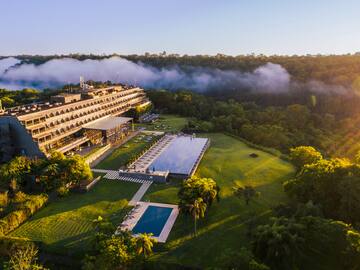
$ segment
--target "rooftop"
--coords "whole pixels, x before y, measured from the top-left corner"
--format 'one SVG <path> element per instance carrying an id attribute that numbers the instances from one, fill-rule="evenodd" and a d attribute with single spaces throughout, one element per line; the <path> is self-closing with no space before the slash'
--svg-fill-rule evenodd
<path id="1" fill-rule="evenodd" d="M 81 95 L 81 93 L 72 93 L 62 92 L 64 93 L 60 93 L 56 95 L 55 95 L 51 97 L 56 97 L 61 96 L 61 97 L 76 96 Z"/>
<path id="2" fill-rule="evenodd" d="M 106 130 L 114 129 L 115 128 L 132 120 L 132 118 L 128 117 L 123 117 L 107 116 L 107 117 L 100 119 L 94 122 L 83 126 L 83 127 L 87 129 Z"/>
<path id="3" fill-rule="evenodd" d="M 42 101 L 34 103 L 22 105 L 6 109 L 3 114 L 11 115 L 16 116 L 25 115 L 54 108 L 75 103 L 94 98 L 94 96 L 101 96 L 111 94 L 115 92 L 118 92 L 126 90 L 135 89 L 136 87 L 130 85 L 116 84 L 118 85 L 107 86 L 109 87 L 95 88 L 89 92 L 85 92 L 89 95 L 83 99 L 76 101 L 67 103 L 67 104 L 61 102 L 57 102 L 51 103 L 49 99 L 49 101 Z M 65 93 L 60 93 L 54 96 L 69 96 L 83 93 L 69 93 L 63 92 Z"/>

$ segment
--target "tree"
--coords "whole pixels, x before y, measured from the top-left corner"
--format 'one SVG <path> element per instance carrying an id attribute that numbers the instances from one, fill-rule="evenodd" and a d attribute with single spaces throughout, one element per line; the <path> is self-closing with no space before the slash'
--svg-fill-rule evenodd
<path id="1" fill-rule="evenodd" d="M 47 191 L 56 189 L 59 191 L 62 189 L 68 189 L 68 186 L 73 185 L 78 185 L 81 181 L 88 180 L 92 178 L 92 174 L 91 170 L 89 166 L 81 156 L 77 155 L 70 157 L 65 157 L 62 153 L 56 152 L 52 152 L 49 158 L 45 163 L 43 167 L 42 172 L 40 177 L 40 181 L 45 189 Z"/>
<path id="2" fill-rule="evenodd" d="M 82 181 L 84 181 L 88 180 L 92 178 L 92 172 L 89 165 L 85 162 L 84 158 L 79 155 L 75 155 L 65 160 L 65 170 L 63 179 L 65 183 L 78 184 Z"/>
<path id="3" fill-rule="evenodd" d="M 272 224 L 261 225 L 257 227 L 257 230 L 254 237 L 253 248 L 254 254 L 262 261 L 273 269 L 294 269 L 295 265 L 295 259 L 300 253 L 301 248 L 304 242 L 304 226 L 293 219 L 289 219 L 283 217 L 279 218 L 272 218 Z"/>
<path id="4" fill-rule="evenodd" d="M 37 261 L 38 249 L 36 248 L 34 244 L 29 244 L 22 248 L 17 249 L 11 254 L 10 259 L 5 265 L 4 268 L 6 270 L 45 270 L 47 269 L 37 263 Z"/>
<path id="5" fill-rule="evenodd" d="M 360 151 L 358 151 L 355 157 L 355 162 L 358 164 L 360 164 Z"/>
<path id="6" fill-rule="evenodd" d="M 252 186 L 248 185 L 243 186 L 235 185 L 237 186 L 233 187 L 234 193 L 235 196 L 239 198 L 244 198 L 246 205 L 248 205 L 251 199 L 260 195 L 260 193 L 255 190 Z"/>
<path id="7" fill-rule="evenodd" d="M 314 148 L 310 146 L 298 146 L 300 147 L 292 148 L 290 150 L 290 157 L 292 161 L 299 169 L 303 168 L 304 165 L 314 163 L 322 159 L 322 156 L 320 152 L 319 152 Z"/>
<path id="8" fill-rule="evenodd" d="M 284 183 L 284 189 L 296 202 L 305 203 L 311 201 L 317 205 L 321 206 L 325 217 L 330 218 L 343 220 L 350 223 L 356 223 L 360 221 L 360 201 L 358 195 L 360 191 L 360 165 L 352 163 L 346 159 L 322 159 L 312 164 L 305 165 L 302 171 L 292 179 Z"/>
<path id="9" fill-rule="evenodd" d="M 201 178 L 194 176 L 189 179 L 183 182 L 178 194 L 180 200 L 179 205 L 184 211 L 188 209 L 187 205 L 191 204 L 198 198 L 202 198 L 203 202 L 207 204 L 209 208 L 215 200 L 219 200 L 219 193 L 220 189 L 214 180 L 210 178 Z"/>
<path id="10" fill-rule="evenodd" d="M 257 261 L 252 252 L 247 249 L 243 246 L 239 251 L 237 250 L 227 249 L 229 250 L 224 250 L 217 260 L 219 265 L 221 265 L 221 269 L 238 270 L 270 270 L 270 268 L 263 264 Z"/>
<path id="11" fill-rule="evenodd" d="M 96 245 L 96 252 L 95 256 L 86 256 L 84 260 L 82 269 L 91 270 L 106 270 L 113 269 L 115 270 L 126 269 L 131 266 L 134 262 L 136 257 L 136 251 L 135 242 L 130 237 L 126 237 L 123 235 L 117 236 L 113 235 L 109 236 L 101 235 L 103 236 L 98 238 L 98 242 Z"/>
<path id="12" fill-rule="evenodd" d="M 189 211 L 192 216 L 193 216 L 194 220 L 194 234 L 196 237 L 197 233 L 197 221 L 199 218 L 203 218 L 205 214 L 207 208 L 207 204 L 204 202 L 202 198 L 195 199 L 193 203 L 188 205 Z"/>
<path id="13" fill-rule="evenodd" d="M 29 158 L 22 156 L 13 158 L 9 163 L 3 165 L 0 169 L 0 178 L 1 184 L 4 188 L 8 186 L 9 193 L 10 198 L 18 188 L 22 186 L 26 185 L 26 181 L 31 171 L 31 166 L 32 162 Z"/>
<path id="14" fill-rule="evenodd" d="M 12 98 L 6 96 L 2 98 L 0 98 L 0 105 L 1 105 L 5 108 L 11 107 L 14 106 L 15 102 Z"/>
<path id="15" fill-rule="evenodd" d="M 287 107 L 285 113 L 286 117 L 285 117 L 287 125 L 292 129 L 296 130 L 297 129 L 304 129 L 309 123 L 310 112 L 308 108 L 306 106 L 298 104 L 293 104 L 288 106 Z"/>
<path id="16" fill-rule="evenodd" d="M 210 178 L 201 178 L 194 176 L 184 181 L 178 193 L 179 199 L 179 207 L 182 212 L 190 214 L 194 219 L 194 229 L 196 234 L 197 219 L 203 218 L 206 211 L 212 204 L 215 199 L 219 200 L 219 188 L 214 180 Z"/>
<path id="17" fill-rule="evenodd" d="M 305 245 L 302 251 L 305 257 L 313 258 L 321 254 L 326 257 L 321 260 L 317 260 L 312 263 L 312 269 L 318 269 L 322 267 L 328 269 L 333 269 L 356 270 L 360 269 L 360 249 L 358 249 L 360 236 L 359 232 L 346 223 L 340 221 L 336 221 L 319 217 L 307 216 L 296 220 L 305 227 L 304 233 Z M 300 268 L 301 260 L 298 260 L 298 270 Z"/>
<path id="18" fill-rule="evenodd" d="M 360 254 L 360 233 L 358 231 L 352 230 L 348 230 L 346 234 L 347 240 L 349 243 L 352 251 L 356 252 L 354 253 Z"/>
<path id="19" fill-rule="evenodd" d="M 348 258 L 346 258 L 346 263 L 349 267 L 347 268 L 354 270 L 359 270 L 360 268 L 360 232 L 352 229 L 349 229 L 346 233 L 346 240 L 348 244 L 347 250 L 346 251 L 346 255 L 348 255 Z"/>
<path id="20" fill-rule="evenodd" d="M 151 255 L 154 244 L 158 242 L 157 241 L 156 239 L 152 238 L 152 234 L 148 234 L 144 233 L 145 234 L 141 234 L 135 238 L 137 253 L 138 254 L 143 256 L 143 258 L 147 258 L 150 254 Z"/>

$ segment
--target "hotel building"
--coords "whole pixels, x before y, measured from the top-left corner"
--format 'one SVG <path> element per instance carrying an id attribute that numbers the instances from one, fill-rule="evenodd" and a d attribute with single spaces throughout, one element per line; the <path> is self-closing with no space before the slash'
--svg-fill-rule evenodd
<path id="1" fill-rule="evenodd" d="M 117 85 L 104 88 L 88 88 L 75 93 L 65 93 L 52 96 L 49 102 L 25 105 L 8 109 L 3 111 L 0 117 L 0 160 L 5 161 L 15 154 L 21 154 L 31 156 L 40 156 L 54 150 L 65 153 L 79 147 L 84 144 L 111 143 L 126 135 L 131 129 L 131 118 L 119 117 L 131 109 L 141 106 L 151 105 L 143 89 L 136 87 L 132 87 L 121 85 Z"/>

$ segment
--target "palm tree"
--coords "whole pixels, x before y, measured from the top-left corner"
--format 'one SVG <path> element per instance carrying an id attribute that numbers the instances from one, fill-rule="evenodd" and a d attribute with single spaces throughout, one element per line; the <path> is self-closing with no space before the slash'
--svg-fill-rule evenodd
<path id="1" fill-rule="evenodd" d="M 207 204 L 210 207 L 215 199 L 219 200 L 219 188 L 216 184 L 212 179 L 205 179 L 207 180 L 202 187 L 202 190 L 200 191 L 200 195 Z"/>
<path id="2" fill-rule="evenodd" d="M 151 255 L 154 244 L 157 243 L 157 240 L 153 238 L 152 239 L 152 234 L 148 234 L 144 233 L 136 237 L 136 241 L 137 253 L 145 258 Z"/>
<path id="3" fill-rule="evenodd" d="M 251 199 L 260 195 L 260 193 L 256 191 L 251 185 L 243 186 L 235 185 L 237 186 L 233 187 L 234 193 L 235 196 L 239 198 L 243 197 L 246 203 L 246 205 L 248 205 Z"/>
<path id="4" fill-rule="evenodd" d="M 197 219 L 202 218 L 204 217 L 207 207 L 207 205 L 203 200 L 202 198 L 197 198 L 193 203 L 188 205 L 190 214 L 194 217 L 194 234 L 196 237 L 197 233 Z"/>

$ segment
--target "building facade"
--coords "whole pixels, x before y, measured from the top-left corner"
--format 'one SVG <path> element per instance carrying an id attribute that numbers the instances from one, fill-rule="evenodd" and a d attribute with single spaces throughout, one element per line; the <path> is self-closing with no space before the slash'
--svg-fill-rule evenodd
<path id="1" fill-rule="evenodd" d="M 119 116 L 136 107 L 150 105 L 150 101 L 147 98 L 143 89 L 136 87 L 132 87 L 117 85 L 109 87 L 96 89 L 91 89 L 77 93 L 68 93 L 57 95 L 51 98 L 49 102 L 22 106 L 6 110 L 0 118 L 0 131 L 3 124 L 3 131 L 12 133 L 13 140 L 21 136 L 20 132 L 27 133 L 22 136 L 30 135 L 31 139 L 41 152 L 46 153 L 52 150 L 56 150 L 64 153 L 73 149 L 89 141 L 84 126 L 108 116 Z M 23 153 L 28 154 L 28 150 L 26 145 L 21 145 Z M 19 122 L 23 128 L 23 132 L 18 128 L 15 132 L 14 128 Z M 14 152 L 20 152 L 15 149 Z"/>

